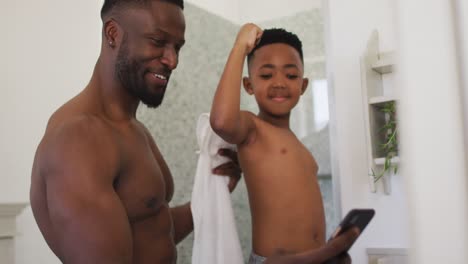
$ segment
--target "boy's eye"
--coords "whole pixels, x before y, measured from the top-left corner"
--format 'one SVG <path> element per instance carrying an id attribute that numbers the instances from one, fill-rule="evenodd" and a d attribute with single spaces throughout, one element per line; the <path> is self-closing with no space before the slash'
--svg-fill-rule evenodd
<path id="1" fill-rule="evenodd" d="M 262 74 L 259 76 L 263 79 L 267 79 L 271 78 L 272 75 L 270 74 Z"/>
<path id="2" fill-rule="evenodd" d="M 287 78 L 290 79 L 297 79 L 298 77 L 298 75 L 294 74 L 287 74 Z"/>

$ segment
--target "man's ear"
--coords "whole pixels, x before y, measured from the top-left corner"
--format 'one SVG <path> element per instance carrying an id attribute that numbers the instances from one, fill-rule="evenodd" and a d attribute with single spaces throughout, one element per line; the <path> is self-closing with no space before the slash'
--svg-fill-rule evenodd
<path id="1" fill-rule="evenodd" d="M 305 92 L 307 88 L 309 83 L 309 79 L 307 78 L 303 78 L 303 82 L 301 91 L 301 95 L 305 93 L 303 92 Z"/>
<path id="2" fill-rule="evenodd" d="M 251 95 L 255 92 L 253 92 L 253 88 L 249 77 L 243 77 L 243 85 L 246 92 L 250 95 Z"/>
<path id="3" fill-rule="evenodd" d="M 117 41 L 119 40 L 119 37 L 121 30 L 120 26 L 114 19 L 110 18 L 104 23 L 104 34 L 105 40 L 109 46 L 113 48 L 117 45 Z"/>

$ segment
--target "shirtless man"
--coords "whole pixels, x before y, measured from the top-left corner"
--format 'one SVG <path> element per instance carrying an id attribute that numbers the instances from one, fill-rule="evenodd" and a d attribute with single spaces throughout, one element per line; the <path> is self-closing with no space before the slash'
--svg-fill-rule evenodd
<path id="1" fill-rule="evenodd" d="M 101 13 L 103 24 L 101 52 L 89 83 L 83 91 L 59 108 L 50 118 L 44 136 L 37 149 L 32 172 L 30 198 L 35 219 L 48 245 L 61 261 L 68 264 L 109 264 L 176 263 L 176 245 L 193 230 L 192 218 L 189 204 L 172 208 L 168 207 L 174 192 L 173 178 L 157 146 L 147 129 L 134 117 L 140 101 L 151 107 L 156 107 L 161 103 L 172 71 L 178 65 L 178 53 L 184 43 L 185 25 L 182 0 L 105 0 Z M 240 174 L 239 168 L 232 162 L 221 166 L 217 172 L 233 179 L 230 189 L 234 188 Z M 348 242 L 343 238 L 339 244 L 325 249 L 329 253 L 319 253 L 321 257 L 330 256 L 339 248 L 345 247 Z M 231 158 L 236 154 L 227 152 Z"/>

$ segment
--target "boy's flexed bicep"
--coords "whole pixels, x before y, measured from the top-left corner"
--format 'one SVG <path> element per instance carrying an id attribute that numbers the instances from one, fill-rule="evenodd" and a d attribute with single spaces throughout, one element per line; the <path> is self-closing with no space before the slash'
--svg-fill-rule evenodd
<path id="1" fill-rule="evenodd" d="M 224 70 L 218 85 L 214 98 L 210 116 L 210 122 L 213 129 L 216 133 L 229 143 L 238 144 L 243 143 L 249 136 L 255 127 L 252 116 L 249 112 L 240 111 L 240 98 L 243 66 L 247 55 L 252 49 L 257 41 L 259 40 L 262 34 L 262 30 L 257 26 L 253 24 L 246 24 L 240 30 L 225 66 Z"/>
<path id="2" fill-rule="evenodd" d="M 128 264 L 132 263 L 132 237 L 128 217 L 124 207 L 113 187 L 113 182 L 117 168 L 115 154 L 110 151 L 103 134 L 89 125 L 78 122 L 52 136 L 41 148 L 38 166 L 46 187 L 46 198 L 50 224 L 49 226 L 54 238 L 52 242 L 55 246 L 55 251 L 64 263 L 111 263 Z"/>
<path id="3" fill-rule="evenodd" d="M 231 124 L 225 124 L 227 125 L 222 127 L 218 126 L 213 126 L 213 123 L 211 124 L 214 131 L 222 138 L 227 142 L 233 144 L 242 144 L 250 142 L 254 138 L 256 131 L 256 127 L 254 119 L 255 117 L 253 114 L 247 111 L 240 111 L 237 120 L 233 120 Z"/>

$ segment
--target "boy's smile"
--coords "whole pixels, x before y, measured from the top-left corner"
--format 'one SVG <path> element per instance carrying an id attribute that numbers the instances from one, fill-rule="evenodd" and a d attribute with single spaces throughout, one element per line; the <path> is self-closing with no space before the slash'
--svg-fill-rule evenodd
<path id="1" fill-rule="evenodd" d="M 267 96 L 272 100 L 279 103 L 284 102 L 292 97 L 287 89 L 288 88 L 278 88 L 274 87 L 271 89 L 269 89 Z"/>
<path id="2" fill-rule="evenodd" d="M 281 96 L 280 96 L 276 96 L 271 99 L 274 101 L 280 103 L 285 101 L 289 98 Z"/>

